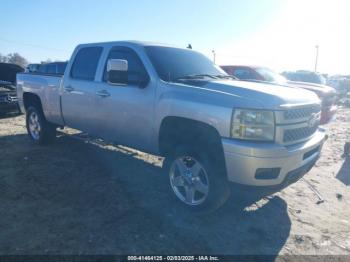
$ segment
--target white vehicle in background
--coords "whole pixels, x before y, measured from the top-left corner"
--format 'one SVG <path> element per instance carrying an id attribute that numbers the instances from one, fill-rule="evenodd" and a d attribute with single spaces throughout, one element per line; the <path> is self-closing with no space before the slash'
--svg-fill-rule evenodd
<path id="1" fill-rule="evenodd" d="M 346 95 L 350 90 L 350 78 L 345 77 L 341 76 L 332 76 L 327 80 L 327 84 L 332 87 L 337 91 L 338 96 L 340 96 L 341 97 Z"/>

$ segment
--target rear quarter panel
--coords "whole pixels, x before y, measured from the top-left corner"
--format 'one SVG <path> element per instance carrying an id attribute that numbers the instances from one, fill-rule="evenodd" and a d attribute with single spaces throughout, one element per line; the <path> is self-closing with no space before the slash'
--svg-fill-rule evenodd
<path id="1" fill-rule="evenodd" d="M 60 125 L 64 125 L 63 120 L 61 115 L 60 96 L 60 88 L 62 77 L 57 76 L 41 75 L 23 73 L 17 75 L 17 93 L 20 107 L 22 112 L 25 112 L 23 97 L 23 94 L 27 93 L 31 93 L 37 95 L 40 99 L 42 104 L 43 110 L 45 116 L 48 121 Z"/>

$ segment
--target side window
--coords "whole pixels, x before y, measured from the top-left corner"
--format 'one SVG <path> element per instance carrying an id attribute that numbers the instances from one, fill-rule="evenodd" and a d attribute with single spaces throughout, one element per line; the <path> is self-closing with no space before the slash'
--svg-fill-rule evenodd
<path id="1" fill-rule="evenodd" d="M 102 47 L 87 47 L 79 50 L 76 56 L 73 64 L 71 70 L 71 77 L 77 79 L 94 81 L 95 75 L 100 57 L 102 52 Z"/>
<path id="2" fill-rule="evenodd" d="M 146 71 L 140 59 L 136 53 L 132 50 L 128 48 L 113 48 L 110 52 L 108 57 L 107 60 L 108 62 L 108 59 L 123 59 L 128 61 L 128 81 L 133 82 L 138 81 L 141 75 L 147 75 Z M 107 67 L 105 66 L 104 75 L 102 80 L 107 81 Z"/>
<path id="3" fill-rule="evenodd" d="M 248 79 L 252 79 L 253 77 L 248 69 L 235 69 L 233 75 L 239 79 L 244 79 L 242 80 Z"/>

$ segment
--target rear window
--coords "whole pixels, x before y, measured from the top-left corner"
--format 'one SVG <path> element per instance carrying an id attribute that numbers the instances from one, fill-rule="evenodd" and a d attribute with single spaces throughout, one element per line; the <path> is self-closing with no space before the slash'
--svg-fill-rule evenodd
<path id="1" fill-rule="evenodd" d="M 94 80 L 100 56 L 101 56 L 102 51 L 102 47 L 86 47 L 88 48 L 83 48 L 79 50 L 75 58 L 71 71 L 71 77 L 77 79 L 86 80 L 90 80 L 90 81 Z"/>

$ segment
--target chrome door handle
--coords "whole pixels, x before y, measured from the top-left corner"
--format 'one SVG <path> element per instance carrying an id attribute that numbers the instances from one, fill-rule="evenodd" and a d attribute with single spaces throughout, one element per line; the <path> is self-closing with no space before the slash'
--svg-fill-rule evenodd
<path id="1" fill-rule="evenodd" d="M 96 91 L 96 95 L 102 97 L 103 98 L 111 96 L 110 95 L 110 93 L 105 90 L 101 90 L 97 92 Z"/>
<path id="2" fill-rule="evenodd" d="M 74 91 L 74 88 L 71 86 L 68 86 L 64 87 L 64 89 L 66 92 L 70 92 Z"/>

